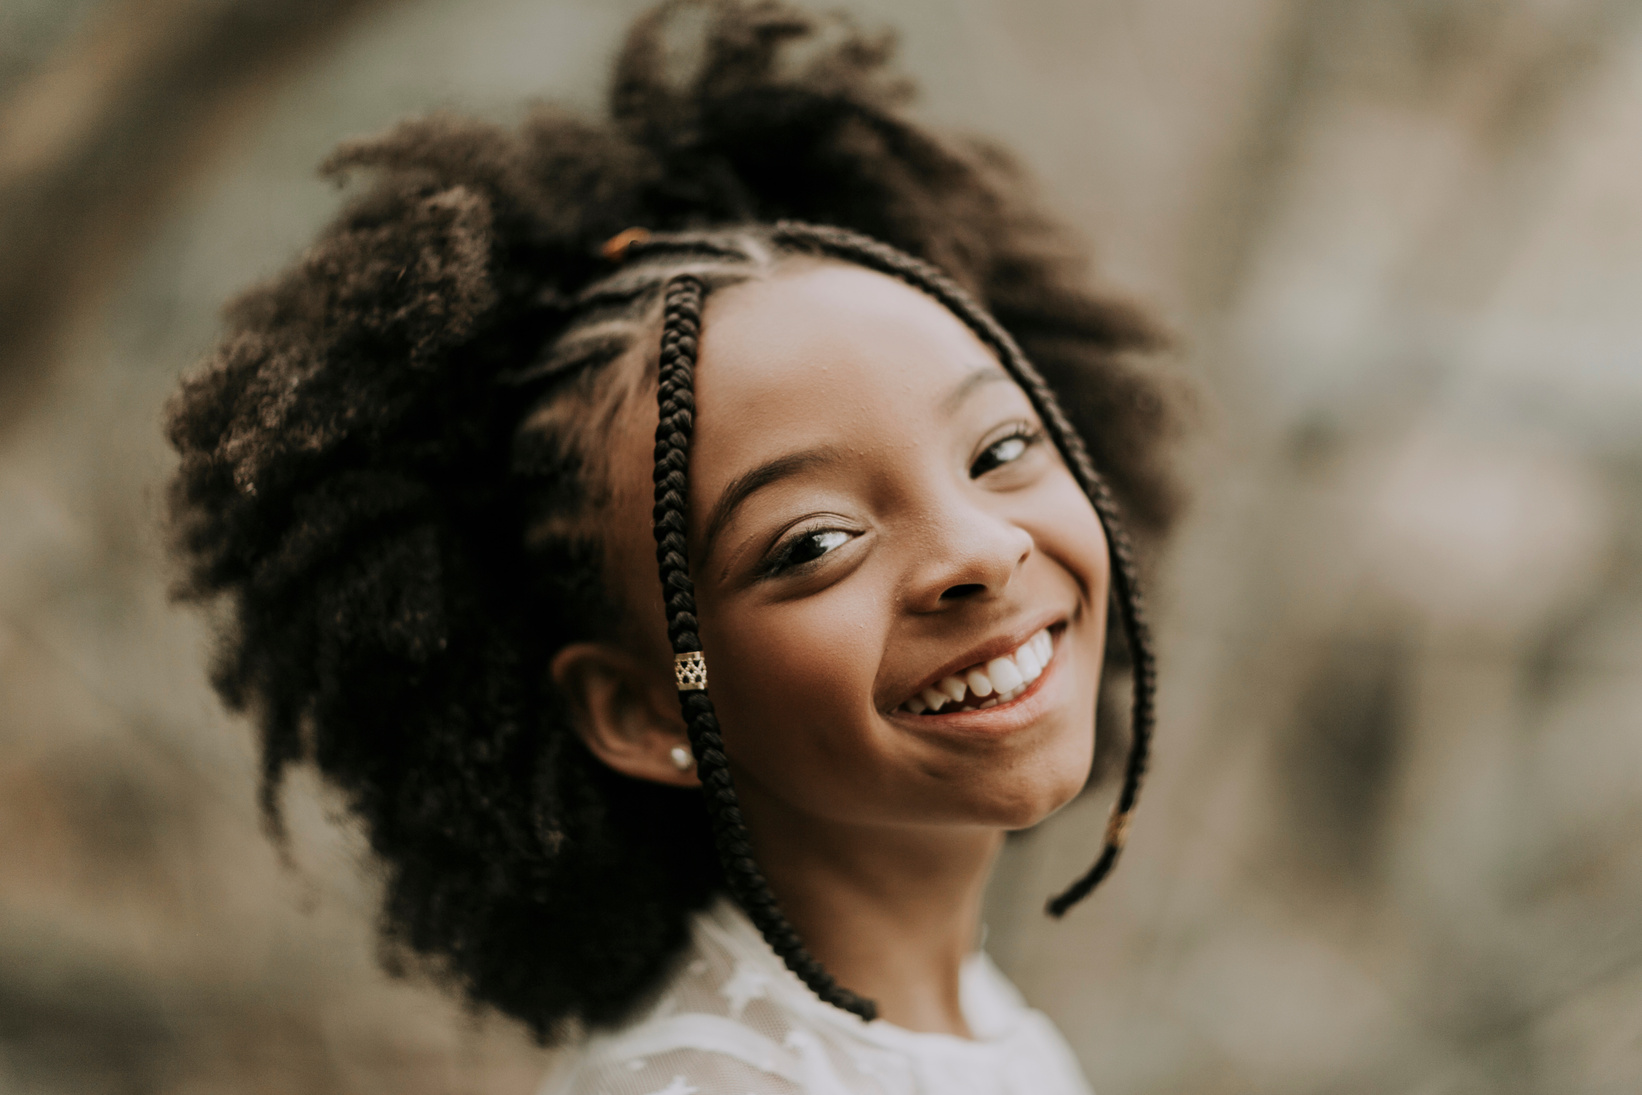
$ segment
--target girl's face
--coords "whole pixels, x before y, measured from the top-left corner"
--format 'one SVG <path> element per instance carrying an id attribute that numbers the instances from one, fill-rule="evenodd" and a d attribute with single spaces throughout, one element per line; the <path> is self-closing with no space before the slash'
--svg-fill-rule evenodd
<path id="1" fill-rule="evenodd" d="M 1046 436 L 1029 402 L 982 343 L 940 304 L 897 280 L 852 265 L 797 261 L 772 278 L 722 289 L 707 298 L 695 382 L 697 416 L 690 461 L 689 539 L 703 646 L 734 777 L 746 798 L 823 821 L 872 825 L 972 825 L 1015 829 L 1036 823 L 1078 794 L 1090 769 L 1108 590 L 1108 550 L 1097 516 Z M 619 463 L 617 477 L 642 479 L 621 489 L 614 559 L 626 601 L 647 628 L 646 649 L 666 650 L 648 521 L 649 435 L 654 430 L 654 403 L 627 416 L 636 459 Z"/>

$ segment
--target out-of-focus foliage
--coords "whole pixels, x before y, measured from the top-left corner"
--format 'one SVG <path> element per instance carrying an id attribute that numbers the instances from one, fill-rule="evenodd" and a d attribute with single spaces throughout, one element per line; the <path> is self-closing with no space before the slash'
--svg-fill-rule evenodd
<path id="1" fill-rule="evenodd" d="M 1008 139 L 1100 248 L 1102 279 L 1163 308 L 1204 391 L 1195 513 L 1160 575 L 1164 705 L 1156 771 L 1121 870 L 1093 901 L 1059 925 L 1038 916 L 1043 896 L 1087 860 L 1104 810 L 1095 797 L 1012 845 L 992 890 L 989 947 L 1030 996 L 1058 1019 L 1103 1094 L 1368 1091 L 1433 1095 L 1618 1095 L 1642 1083 L 1642 489 L 1642 4 L 1600 0 L 894 0 L 853 6 L 865 20 L 899 26 L 930 116 Z M 124 248 L 89 248 L 80 224 L 40 222 L 93 258 L 51 306 L 26 385 L 0 383 L 0 769 L 0 1092 L 530 1091 L 547 1059 L 506 1023 L 467 1016 L 432 989 L 381 974 L 371 954 L 372 878 L 333 803 L 308 782 L 289 789 L 290 865 L 258 831 L 249 731 L 223 716 L 203 680 L 208 627 L 166 603 L 157 496 L 169 469 L 158 426 L 160 401 L 211 338 L 216 308 L 232 290 L 288 261 L 336 203 L 310 171 L 335 140 L 441 104 L 508 119 L 531 94 L 592 104 L 615 36 L 641 5 L 629 0 L 386 0 L 318 34 L 166 165 L 118 227 Z M 0 180 L 12 108 L 51 71 L 99 71 L 83 53 L 117 2 L 12 3 L 0 11 Z M 169 28 L 232 5 L 168 0 Z"/>

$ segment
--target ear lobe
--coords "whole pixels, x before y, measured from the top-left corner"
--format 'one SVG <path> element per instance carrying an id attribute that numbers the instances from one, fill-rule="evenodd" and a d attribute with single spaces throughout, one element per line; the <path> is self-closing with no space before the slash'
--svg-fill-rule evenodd
<path id="1" fill-rule="evenodd" d="M 682 715 L 670 690 L 659 686 L 656 677 L 624 650 L 606 643 L 580 642 L 567 645 L 552 658 L 549 670 L 556 685 L 570 701 L 577 732 L 592 753 L 612 769 L 632 777 L 674 786 L 695 786 L 699 784 L 693 767 L 680 771 L 671 751 L 681 744 L 688 750 Z"/>

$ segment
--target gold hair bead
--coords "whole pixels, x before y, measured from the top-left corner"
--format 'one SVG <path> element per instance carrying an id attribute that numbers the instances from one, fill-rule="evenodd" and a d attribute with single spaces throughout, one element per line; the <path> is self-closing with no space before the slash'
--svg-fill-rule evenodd
<path id="1" fill-rule="evenodd" d="M 699 650 L 675 655 L 675 674 L 678 691 L 706 690 L 707 686 L 707 668 L 704 656 Z"/>
<path id="2" fill-rule="evenodd" d="M 640 227 L 630 227 L 611 237 L 602 244 L 600 250 L 603 257 L 612 262 L 619 262 L 624 259 L 627 251 L 632 245 L 645 242 L 651 237 L 650 230 Z"/>
<path id="3" fill-rule="evenodd" d="M 1130 813 L 1113 810 L 1109 818 L 1105 834 L 1106 843 L 1113 848 L 1120 849 L 1124 847 L 1126 840 L 1130 822 Z"/>

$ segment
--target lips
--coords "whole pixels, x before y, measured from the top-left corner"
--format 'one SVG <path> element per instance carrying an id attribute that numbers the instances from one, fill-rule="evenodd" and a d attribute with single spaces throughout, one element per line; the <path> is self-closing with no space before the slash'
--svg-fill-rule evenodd
<path id="1" fill-rule="evenodd" d="M 931 715 L 956 711 L 985 709 L 1009 702 L 1024 693 L 1041 674 L 1053 656 L 1054 640 L 1048 627 L 1036 632 L 1014 650 L 949 674 L 904 702 L 898 710 L 911 715 Z"/>

